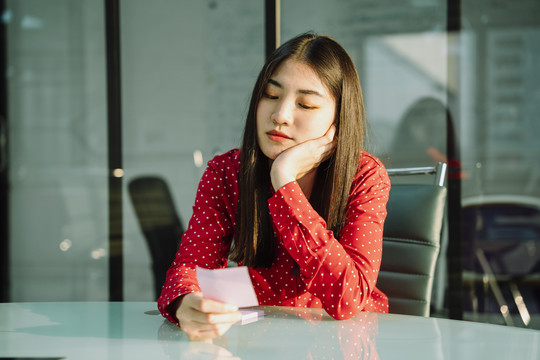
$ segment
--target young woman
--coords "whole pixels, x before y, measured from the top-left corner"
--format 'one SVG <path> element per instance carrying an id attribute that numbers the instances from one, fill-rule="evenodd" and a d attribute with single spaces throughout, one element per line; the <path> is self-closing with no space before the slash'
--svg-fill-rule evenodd
<path id="1" fill-rule="evenodd" d="M 260 304 L 271 305 L 324 308 L 334 319 L 348 319 L 361 311 L 388 312 L 388 299 L 376 286 L 382 252 L 382 236 L 390 184 L 386 170 L 379 160 L 362 149 L 366 127 L 360 83 L 354 64 L 343 48 L 329 37 L 303 34 L 285 43 L 270 56 L 260 73 L 253 91 L 247 117 L 241 150 L 232 150 L 211 160 L 200 182 L 188 229 L 183 235 L 178 253 L 169 271 L 157 306 L 165 317 L 180 326 L 191 339 L 207 339 L 222 335 L 241 317 L 235 306 L 207 299 L 199 290 L 194 267 L 215 268 L 225 267 L 229 258 L 247 267 Z"/>

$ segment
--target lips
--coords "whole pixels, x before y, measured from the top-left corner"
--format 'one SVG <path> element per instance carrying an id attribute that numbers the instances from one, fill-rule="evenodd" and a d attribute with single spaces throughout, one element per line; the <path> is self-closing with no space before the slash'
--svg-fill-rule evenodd
<path id="1" fill-rule="evenodd" d="M 271 140 L 274 141 L 279 142 L 283 142 L 287 140 L 288 140 L 292 139 L 287 135 L 286 134 L 276 130 L 271 130 L 266 133 Z"/>

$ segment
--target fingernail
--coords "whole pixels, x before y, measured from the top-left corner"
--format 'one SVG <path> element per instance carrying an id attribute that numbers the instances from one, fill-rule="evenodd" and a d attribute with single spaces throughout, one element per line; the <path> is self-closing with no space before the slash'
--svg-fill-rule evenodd
<path id="1" fill-rule="evenodd" d="M 238 310 L 238 307 L 236 305 L 228 304 L 226 307 L 227 311 L 233 312 Z"/>

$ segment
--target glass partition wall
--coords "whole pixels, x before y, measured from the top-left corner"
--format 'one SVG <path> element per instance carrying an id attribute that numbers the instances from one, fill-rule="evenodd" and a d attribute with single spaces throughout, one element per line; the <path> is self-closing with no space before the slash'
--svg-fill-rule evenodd
<path id="1" fill-rule="evenodd" d="M 508 2 L 489 0 L 470 2 L 432 0 L 390 1 L 350 0 L 334 1 L 280 1 L 278 21 L 281 41 L 308 30 L 332 36 L 349 51 L 359 70 L 371 132 L 369 149 L 390 168 L 431 165 L 438 161 L 450 162 L 454 170 L 447 185 L 459 208 L 450 208 L 433 296 L 433 316 L 451 316 L 453 306 L 465 319 L 539 328 L 540 209 L 540 128 L 538 120 L 540 92 L 539 2 L 531 0 Z M 106 24 L 104 2 L 56 0 L 3 0 L 2 24 L 5 37 L 5 68 L 6 102 L 0 137 L 3 158 L 8 160 L 1 194 L 9 210 L 2 220 L 8 237 L 1 240 L 10 264 L 2 267 L 6 301 L 109 300 L 110 223 L 116 215 L 110 213 L 108 121 Z M 136 202 L 143 181 L 154 180 L 153 197 L 162 199 L 151 209 L 150 217 L 162 225 L 171 225 L 178 236 L 189 220 L 196 187 L 207 161 L 214 155 L 239 146 L 250 93 L 265 54 L 265 1 L 119 1 L 121 105 L 121 170 L 115 174 L 122 181 L 122 290 L 124 300 L 155 300 L 159 281 L 154 277 L 157 255 Z M 460 261 L 446 263 L 456 250 Z M 459 272 L 458 283 L 447 270 Z"/>
<path id="2" fill-rule="evenodd" d="M 357 67 L 362 87 L 366 113 L 371 129 L 369 136 L 368 150 L 380 158 L 387 168 L 398 168 L 432 166 L 440 161 L 447 162 L 447 125 L 449 109 L 455 104 L 457 82 L 454 74 L 449 73 L 449 39 L 446 1 L 421 2 L 423 3 L 390 1 L 377 2 L 369 1 L 344 1 L 336 3 L 318 1 L 315 7 L 311 1 L 282 2 L 282 38 L 288 38 L 297 33 L 313 30 L 322 34 L 328 34 L 340 42 L 350 54 Z M 446 249 L 448 244 L 448 237 L 446 233 L 438 265 L 433 295 L 434 312 L 441 312 L 445 307 L 445 300 L 447 277 Z M 433 183 L 433 178 L 428 176 L 394 177 L 392 182 L 422 182 Z M 311 15 L 305 16 L 307 10 Z"/>
<path id="3" fill-rule="evenodd" d="M 446 109 L 449 105 L 449 87 L 454 86 L 447 70 L 448 50 L 446 1 L 432 1 L 417 5 L 412 2 L 388 1 L 342 1 L 334 3 L 319 0 L 315 7 L 312 1 L 284 2 L 282 4 L 282 38 L 289 38 L 295 34 L 311 30 L 331 36 L 340 42 L 349 52 L 358 69 L 368 118 L 372 128 L 370 135 L 371 151 L 378 155 L 388 167 L 427 166 L 444 157 L 446 150 Z M 310 15 L 305 16 L 306 8 Z"/>
<path id="4" fill-rule="evenodd" d="M 510 3 L 498 1 L 463 2 L 455 1 L 376 1 L 360 0 L 335 2 L 315 1 L 282 1 L 282 38 L 286 39 L 298 33 L 313 30 L 333 36 L 349 50 L 357 66 L 363 89 L 367 115 L 371 124 L 371 150 L 390 168 L 434 165 L 438 161 L 448 162 L 450 167 L 448 221 L 443 240 L 434 289 L 432 315 L 448 316 L 455 307 L 467 319 L 539 328 L 540 276 L 540 152 L 538 112 L 540 87 L 538 79 L 540 55 L 537 39 L 540 23 L 538 2 L 524 0 Z M 458 262 L 450 260 L 457 255 Z"/>
<path id="5" fill-rule="evenodd" d="M 464 2 L 462 15 L 465 34 L 469 37 L 470 70 L 461 76 L 468 79 L 468 93 L 459 97 L 462 102 L 467 96 L 468 107 L 463 107 L 461 141 L 463 164 L 462 189 L 462 219 L 464 280 L 470 296 L 466 297 L 471 320 L 492 321 L 495 313 L 499 322 L 504 324 L 540 328 L 539 316 L 540 306 L 540 152 L 538 111 L 540 107 L 540 45 L 537 40 L 540 33 L 540 2 L 523 0 L 511 3 L 495 1 Z"/>
<path id="6" fill-rule="evenodd" d="M 152 262 L 159 259 L 159 250 L 155 248 L 154 259 L 151 250 L 155 242 L 165 243 L 168 234 L 157 240 L 143 234 L 134 199 L 147 189 L 139 188 L 131 194 L 128 189 L 141 181 L 163 181 L 169 190 L 175 212 L 183 228 L 188 225 L 198 183 L 208 161 L 215 155 L 239 146 L 251 91 L 264 60 L 264 8 L 262 2 L 228 1 L 151 1 L 121 1 L 123 131 L 124 197 L 124 287 L 126 300 L 156 299 L 153 281 Z M 174 222 L 165 208 L 158 212 L 164 222 Z M 147 205 L 141 203 L 139 216 L 146 216 Z"/>
<path id="7" fill-rule="evenodd" d="M 2 155 L 9 155 L 9 186 L 4 190 L 9 200 L 7 219 L 9 237 L 1 241 L 9 251 L 6 281 L 7 299 L 14 301 L 79 300 L 109 300 L 110 222 L 121 221 L 122 293 L 123 300 L 156 300 L 151 238 L 145 238 L 129 189 L 134 180 L 149 177 L 162 179 L 167 185 L 180 222 L 185 226 L 190 218 L 197 185 L 206 163 L 213 155 L 239 146 L 250 93 L 264 58 L 264 3 L 238 1 L 119 1 L 120 58 L 121 100 L 121 144 L 108 144 L 110 130 L 107 108 L 107 57 L 106 10 L 103 1 L 33 0 L 7 0 L 1 19 L 6 30 L 7 69 L 4 81 L 8 86 L 8 149 L 2 149 Z M 108 154 L 120 145 L 123 166 L 112 174 L 122 180 L 122 219 L 115 219 L 117 208 L 110 217 L 109 167 Z M 162 212 L 152 215 L 163 223 Z"/>
<path id="8" fill-rule="evenodd" d="M 107 171 L 105 71 L 105 33 L 103 25 L 103 3 L 94 1 L 7 1 L 2 17 L 7 34 L 7 64 L 5 76 L 8 91 L 7 136 L 10 151 L 3 149 L 8 155 L 9 238 L 1 241 L 9 241 L 9 273 L 10 299 L 14 301 L 81 300 L 104 300 L 108 299 L 107 282 L 108 277 L 107 256 Z"/>

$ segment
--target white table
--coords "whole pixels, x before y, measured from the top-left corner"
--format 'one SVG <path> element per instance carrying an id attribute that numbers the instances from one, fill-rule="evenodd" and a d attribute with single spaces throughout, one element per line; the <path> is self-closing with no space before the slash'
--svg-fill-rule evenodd
<path id="1" fill-rule="evenodd" d="M 0 358 L 19 357 L 82 359 L 248 359 L 379 359 L 461 359 L 489 359 L 540 360 L 540 331 L 486 324 L 440 319 L 388 314 L 362 313 L 351 320 L 335 321 L 320 310 L 277 307 L 262 307 L 265 311 L 264 319 L 247 325 L 233 327 L 226 335 L 211 342 L 192 342 L 176 327 L 163 319 L 152 302 L 58 302 L 54 303 L 0 303 Z"/>

